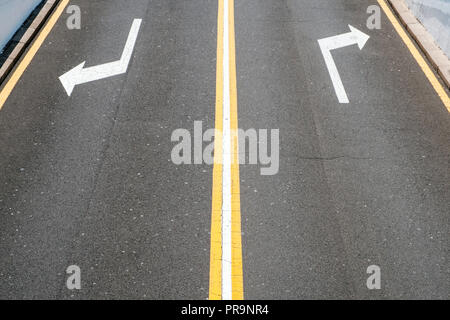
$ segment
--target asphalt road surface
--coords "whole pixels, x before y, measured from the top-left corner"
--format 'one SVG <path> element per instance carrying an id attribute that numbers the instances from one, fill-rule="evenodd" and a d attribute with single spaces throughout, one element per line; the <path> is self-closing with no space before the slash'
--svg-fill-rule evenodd
<path id="1" fill-rule="evenodd" d="M 69 30 L 65 22 L 70 16 L 64 10 L 0 110 L 0 299 L 209 299 L 215 283 L 221 289 L 214 298 L 239 297 L 249 299 L 450 299 L 449 229 L 450 195 L 450 116 L 445 104 L 382 9 L 380 29 L 367 29 L 367 7 L 379 3 L 374 0 L 234 0 L 121 0 L 99 1 L 79 0 L 75 3 L 81 8 L 81 30 Z M 203 164 L 174 164 L 171 154 L 177 143 L 170 140 L 176 128 L 194 132 L 194 121 L 202 121 L 203 131 L 226 124 L 236 116 L 241 129 L 279 129 L 279 169 L 275 175 L 261 175 L 262 163 L 234 166 Z M 125 73 L 76 85 L 69 97 L 59 77 L 84 61 L 84 69 L 120 60 L 134 19 L 142 20 Z M 349 24 L 371 37 L 361 51 L 355 44 L 333 50 L 332 54 L 350 103 L 339 103 L 318 40 L 350 32 Z M 240 217 L 241 232 L 231 232 L 231 283 L 225 257 L 214 265 L 212 255 L 226 256 L 226 194 L 231 194 L 233 228 Z M 66 267 L 76 265 L 81 269 L 81 290 L 68 290 Z M 377 265 L 381 273 L 381 290 L 367 288 L 368 266 Z M 222 218 L 215 222 L 213 195 L 220 195 Z M 211 239 L 217 229 L 223 238 L 217 247 Z M 237 97 L 237 113 L 233 106 L 233 97 Z M 240 210 L 235 210 L 236 199 L 240 200 Z M 213 186 L 217 172 L 220 182 Z M 232 90 L 235 78 L 237 93 Z"/>

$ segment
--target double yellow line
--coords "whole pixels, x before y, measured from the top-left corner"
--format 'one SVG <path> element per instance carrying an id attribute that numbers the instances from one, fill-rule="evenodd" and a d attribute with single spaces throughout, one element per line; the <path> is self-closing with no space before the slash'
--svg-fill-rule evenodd
<path id="1" fill-rule="evenodd" d="M 218 21 L 217 44 L 216 89 L 216 103 L 215 126 L 216 130 L 214 152 L 213 184 L 211 230 L 210 269 L 209 300 L 218 300 L 223 298 L 222 289 L 223 280 L 222 268 L 223 258 L 222 235 L 223 224 L 222 217 L 223 195 L 223 139 L 222 139 L 224 111 L 224 70 L 224 50 L 224 25 L 228 23 L 229 63 L 230 131 L 236 133 L 238 128 L 236 70 L 234 16 L 234 0 L 218 0 Z M 231 297 L 235 300 L 243 300 L 243 278 L 242 255 L 241 228 L 240 195 L 238 140 L 237 134 L 231 134 L 230 142 L 232 147 L 230 158 L 231 166 L 231 277 Z M 228 21 L 224 21 L 225 10 L 228 10 Z M 229 7 L 224 6 L 227 2 Z"/>

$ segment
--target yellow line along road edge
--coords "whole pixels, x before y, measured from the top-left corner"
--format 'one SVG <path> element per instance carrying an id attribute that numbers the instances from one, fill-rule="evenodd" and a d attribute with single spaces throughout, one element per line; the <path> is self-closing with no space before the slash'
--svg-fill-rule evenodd
<path id="1" fill-rule="evenodd" d="M 399 35 L 408 48 L 415 59 L 425 74 L 434 89 L 437 93 L 447 109 L 450 113 L 450 99 L 446 91 L 442 85 L 437 78 L 435 74 L 431 69 L 404 29 L 401 24 L 398 20 L 385 0 L 377 0 L 383 10 Z"/>
<path id="2" fill-rule="evenodd" d="M 230 122 L 232 154 L 231 165 L 231 220 L 232 261 L 231 268 L 232 300 L 240 300 L 244 299 L 243 288 L 243 278 L 242 255 L 240 198 L 239 163 L 238 137 L 237 132 L 238 127 L 237 106 L 236 64 L 235 49 L 234 10 L 234 0 L 228 0 L 229 7 L 224 9 L 224 0 L 218 0 L 217 58 L 216 75 L 216 107 L 215 122 L 216 136 L 215 134 L 212 204 L 211 227 L 209 300 L 222 300 L 222 235 L 223 163 L 223 143 L 222 139 L 223 125 L 224 81 L 224 42 L 224 23 L 228 23 L 229 35 L 229 66 L 230 82 L 229 86 L 230 106 Z M 225 10 L 228 10 L 228 22 L 224 22 Z"/>
<path id="3" fill-rule="evenodd" d="M 62 0 L 57 7 L 39 34 L 36 39 L 32 44 L 30 48 L 18 66 L 13 72 L 10 78 L 8 79 L 6 84 L 0 92 L 0 111 L 23 74 L 42 45 L 48 35 L 51 31 L 66 7 L 70 0 Z"/>

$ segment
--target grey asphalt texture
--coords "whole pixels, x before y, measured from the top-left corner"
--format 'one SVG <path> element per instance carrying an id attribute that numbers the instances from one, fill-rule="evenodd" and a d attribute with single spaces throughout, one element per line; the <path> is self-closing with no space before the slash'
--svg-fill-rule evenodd
<path id="1" fill-rule="evenodd" d="M 208 298 L 212 165 L 174 165 L 171 160 L 171 133 L 180 127 L 193 131 L 194 121 L 203 121 L 204 130 L 214 127 L 217 29 L 217 0 L 136 0 L 78 1 L 82 14 L 82 30 L 67 30 L 67 14 L 62 15 L 0 112 L 0 299 L 204 299 Z M 428 80 L 383 13 L 381 30 L 366 29 L 367 7 L 377 1 L 359 0 L 266 0 L 262 1 L 240 0 L 235 3 L 236 46 L 239 128 L 280 129 L 280 171 L 275 176 L 261 176 L 259 165 L 244 165 L 240 167 L 244 288 L 245 299 L 450 299 L 449 230 L 450 196 L 450 115 Z M 132 22 L 136 18 L 144 19 L 127 74 L 76 86 L 71 98 L 67 96 L 57 77 L 86 60 L 86 67 L 119 60 Z M 332 52 L 350 100 L 350 104 L 339 105 L 316 39 L 349 32 L 348 23 L 371 36 L 362 52 L 355 45 Z M 69 291 L 66 287 L 66 268 L 74 263 L 82 269 L 82 290 Z M 379 265 L 382 273 L 382 290 L 367 290 L 367 266 Z"/>

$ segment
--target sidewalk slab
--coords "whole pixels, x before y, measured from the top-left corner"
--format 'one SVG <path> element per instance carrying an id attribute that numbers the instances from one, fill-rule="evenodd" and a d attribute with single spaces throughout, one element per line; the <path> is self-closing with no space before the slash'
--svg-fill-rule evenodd
<path id="1" fill-rule="evenodd" d="M 434 39 L 426 29 L 417 19 L 407 5 L 404 0 L 387 0 L 391 5 L 391 6 L 403 25 L 421 49 L 431 64 L 436 70 L 448 88 L 450 88 L 450 60 L 436 43 Z"/>
<path id="2" fill-rule="evenodd" d="M 6 79 L 26 49 L 31 43 L 36 35 L 37 35 L 49 16 L 60 0 L 48 0 L 37 7 L 24 24 L 16 33 L 9 42 L 0 56 L 0 84 Z"/>

